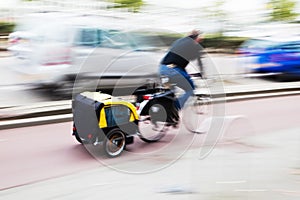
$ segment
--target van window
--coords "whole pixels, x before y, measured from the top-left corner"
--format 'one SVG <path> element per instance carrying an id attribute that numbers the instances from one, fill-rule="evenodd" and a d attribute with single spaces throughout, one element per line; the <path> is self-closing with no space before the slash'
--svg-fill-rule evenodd
<path id="1" fill-rule="evenodd" d="M 109 30 L 107 31 L 102 31 L 101 36 L 102 42 L 101 40 L 101 45 L 102 47 L 111 48 L 126 49 L 130 49 L 132 45 L 131 44 L 130 38 L 124 33 L 122 33 L 118 31 Z"/>
<path id="2" fill-rule="evenodd" d="M 100 44 L 99 31 L 96 29 L 81 29 L 76 39 L 75 45 L 91 46 L 96 46 Z"/>

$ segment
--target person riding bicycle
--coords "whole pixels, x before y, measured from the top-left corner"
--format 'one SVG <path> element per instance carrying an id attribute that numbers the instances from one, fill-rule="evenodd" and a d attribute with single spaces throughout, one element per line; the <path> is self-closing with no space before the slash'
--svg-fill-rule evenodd
<path id="1" fill-rule="evenodd" d="M 200 72 L 200 75 L 203 71 L 203 67 L 201 59 L 202 51 L 203 49 L 199 43 L 203 40 L 201 32 L 197 30 L 193 30 L 185 37 L 179 39 L 174 42 L 169 49 L 167 53 L 163 58 L 160 63 L 159 72 L 160 76 L 164 76 L 169 78 L 169 83 L 174 84 L 178 87 L 184 90 L 184 94 L 177 98 L 175 104 L 176 109 L 178 110 L 182 109 L 184 105 L 188 98 L 194 94 L 195 87 L 193 82 L 189 74 L 187 73 L 186 68 L 190 61 L 197 60 Z"/>

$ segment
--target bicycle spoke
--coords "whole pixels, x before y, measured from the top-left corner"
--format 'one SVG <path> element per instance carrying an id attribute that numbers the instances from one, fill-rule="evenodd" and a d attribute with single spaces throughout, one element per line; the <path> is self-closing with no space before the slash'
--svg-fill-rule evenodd
<path id="1" fill-rule="evenodd" d="M 139 132 L 138 134 L 141 139 L 146 142 L 155 142 L 161 139 L 165 134 L 167 130 L 167 127 L 166 127 L 164 122 L 155 122 L 155 123 L 151 121 L 149 116 L 144 119 L 139 121 Z M 144 120 L 147 119 L 149 119 L 149 120 Z"/>

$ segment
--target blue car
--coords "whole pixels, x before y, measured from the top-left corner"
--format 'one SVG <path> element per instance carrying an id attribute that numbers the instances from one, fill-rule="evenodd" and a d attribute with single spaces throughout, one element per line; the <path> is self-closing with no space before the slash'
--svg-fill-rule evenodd
<path id="1" fill-rule="evenodd" d="M 277 39 L 273 37 L 266 37 L 264 38 L 256 39 L 252 39 L 248 40 L 242 44 L 238 50 L 239 54 L 240 54 L 246 57 L 251 58 L 250 68 L 250 72 L 254 73 L 258 73 L 274 75 L 280 81 L 289 79 L 293 78 L 300 79 L 300 38 L 283 38 Z"/>

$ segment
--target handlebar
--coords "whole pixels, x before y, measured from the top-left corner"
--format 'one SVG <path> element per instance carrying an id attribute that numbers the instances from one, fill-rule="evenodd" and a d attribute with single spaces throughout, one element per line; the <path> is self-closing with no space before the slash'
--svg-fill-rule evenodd
<path id="1" fill-rule="evenodd" d="M 163 86 L 161 85 L 162 86 L 157 86 L 153 88 L 144 88 L 138 89 L 133 92 L 133 95 L 137 95 L 137 96 L 141 95 L 152 94 L 156 93 L 161 92 L 169 91 L 170 89 L 170 87 Z M 199 77 L 202 78 L 202 74 L 200 73 L 190 73 L 192 74 L 188 74 L 193 78 Z M 163 78 L 163 77 L 164 76 L 160 77 Z M 168 82 L 168 81 L 169 80 L 165 81 Z"/>
<path id="2" fill-rule="evenodd" d="M 156 87 L 154 88 L 148 88 L 142 89 L 138 89 L 133 92 L 133 95 L 138 95 L 153 94 L 164 90 L 168 90 L 163 87 Z"/>
<path id="3" fill-rule="evenodd" d="M 199 72 L 197 73 L 193 73 L 189 74 L 191 78 L 192 77 L 198 77 L 202 78 L 202 74 Z"/>

